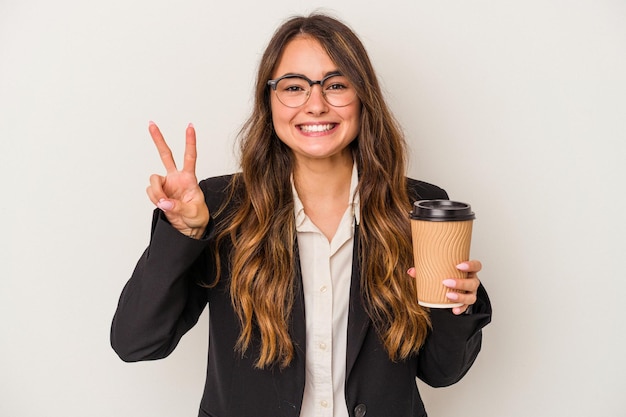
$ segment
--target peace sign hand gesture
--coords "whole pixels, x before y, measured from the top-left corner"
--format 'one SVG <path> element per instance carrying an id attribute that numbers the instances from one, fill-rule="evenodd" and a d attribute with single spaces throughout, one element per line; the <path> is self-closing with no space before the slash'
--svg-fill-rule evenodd
<path id="1" fill-rule="evenodd" d="M 205 202 L 204 195 L 198 184 L 195 172 L 197 155 L 195 130 L 192 124 L 187 127 L 183 169 L 178 171 L 171 151 L 156 124 L 150 121 L 149 128 L 150 134 L 159 152 L 160 156 L 167 173 L 164 177 L 153 173 L 150 178 L 150 185 L 147 189 L 147 193 L 151 201 L 162 210 L 172 226 L 187 236 L 198 239 L 202 236 L 208 224 L 209 218 L 209 212 Z"/>

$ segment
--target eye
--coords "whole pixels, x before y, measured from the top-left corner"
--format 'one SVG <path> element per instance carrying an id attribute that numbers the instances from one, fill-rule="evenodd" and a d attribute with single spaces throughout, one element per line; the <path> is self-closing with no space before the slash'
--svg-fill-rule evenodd
<path id="1" fill-rule="evenodd" d="M 308 91 L 309 87 L 308 83 L 305 80 L 295 77 L 291 78 L 285 78 L 280 81 L 277 86 L 277 89 L 282 92 L 290 94 L 295 94 L 304 92 Z"/>
<path id="2" fill-rule="evenodd" d="M 328 85 L 326 89 L 329 90 L 340 90 L 348 88 L 346 85 L 339 83 L 335 83 Z"/>
<path id="3" fill-rule="evenodd" d="M 290 92 L 295 92 L 302 91 L 305 89 L 301 87 L 303 86 L 297 85 L 288 85 L 283 88 L 283 91 Z"/>
<path id="4" fill-rule="evenodd" d="M 325 81 L 324 86 L 325 91 L 338 93 L 339 92 L 344 92 L 349 89 L 350 89 L 350 85 L 348 81 L 345 77 L 339 76 L 335 76 Z"/>

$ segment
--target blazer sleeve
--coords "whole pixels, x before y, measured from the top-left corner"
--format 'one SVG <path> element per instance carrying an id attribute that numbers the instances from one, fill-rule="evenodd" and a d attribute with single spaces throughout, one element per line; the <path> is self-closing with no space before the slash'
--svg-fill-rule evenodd
<path id="1" fill-rule="evenodd" d="M 472 313 L 458 316 L 454 315 L 450 309 L 431 309 L 430 313 L 432 328 L 418 356 L 418 363 L 417 376 L 426 383 L 434 387 L 441 387 L 451 385 L 459 381 L 468 371 L 474 362 L 481 348 L 482 336 L 482 328 L 491 321 L 492 308 L 486 291 L 482 283 L 478 290 L 476 303 L 471 307 Z M 423 199 L 449 199 L 447 192 L 439 187 L 428 183 L 408 178 L 407 183 L 410 198 L 414 200 Z"/>
<path id="2" fill-rule="evenodd" d="M 482 336 L 482 328 L 491 321 L 492 308 L 487 293 L 482 283 L 477 292 L 477 302 L 473 305 L 471 314 L 455 315 L 448 309 L 431 309 L 431 316 L 432 328 L 418 356 L 418 369 L 417 376 L 428 385 L 435 387 L 442 387 L 451 385 L 459 381 L 468 371 L 474 362 L 481 348 Z"/>
<path id="3" fill-rule="evenodd" d="M 197 321 L 207 302 L 207 290 L 196 283 L 196 274 L 191 274 L 192 266 L 197 258 L 208 245 L 208 239 L 196 240 L 183 235 L 171 226 L 159 209 L 155 209 L 153 217 L 151 239 L 148 247 L 139 260 L 131 277 L 124 287 L 112 322 L 110 338 L 112 347 L 122 360 L 129 362 L 144 360 L 158 359 L 168 356 L 174 349 L 182 337 Z"/>
<path id="4" fill-rule="evenodd" d="M 215 278 L 215 270 L 213 261 L 214 236 L 220 210 L 228 195 L 233 175 L 205 179 L 199 184 L 205 196 L 205 201 L 211 214 L 205 235 L 199 240 L 190 238 L 182 234 L 170 225 L 163 213 L 158 209 L 154 210 L 150 243 L 138 262 L 131 277 L 122 291 L 112 323 L 110 337 L 112 347 L 122 360 L 130 362 L 134 361 L 158 359 L 168 356 L 174 349 L 184 334 L 197 323 L 199 317 L 209 301 L 210 289 L 198 283 L 212 283 Z"/>

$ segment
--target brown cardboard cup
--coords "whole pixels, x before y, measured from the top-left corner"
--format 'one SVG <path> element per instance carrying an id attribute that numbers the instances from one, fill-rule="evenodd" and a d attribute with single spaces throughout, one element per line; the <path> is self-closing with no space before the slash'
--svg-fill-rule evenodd
<path id="1" fill-rule="evenodd" d="M 444 286 L 441 282 L 448 278 L 467 278 L 467 273 L 457 269 L 456 265 L 469 259 L 471 238 L 473 221 L 475 217 L 469 204 L 447 200 L 422 200 L 414 203 L 413 209 L 410 214 L 416 275 L 418 296 L 418 301 L 420 305 L 433 308 L 449 308 L 461 306 L 461 303 L 451 301 L 446 297 L 446 293 L 455 291 Z"/>

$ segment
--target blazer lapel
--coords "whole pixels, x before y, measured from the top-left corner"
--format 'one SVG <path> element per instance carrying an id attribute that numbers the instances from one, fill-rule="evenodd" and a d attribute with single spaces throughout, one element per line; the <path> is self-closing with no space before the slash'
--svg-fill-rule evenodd
<path id="1" fill-rule="evenodd" d="M 306 348 L 306 332 L 305 309 L 304 296 L 299 251 L 298 245 L 296 240 L 295 249 L 295 254 L 296 273 L 294 285 L 294 303 L 292 308 L 291 327 L 290 331 L 294 345 L 296 355 L 303 363 L 304 361 Z"/>
<path id="2" fill-rule="evenodd" d="M 359 230 L 359 226 L 355 225 L 351 282 L 348 320 L 346 362 L 346 381 L 350 374 L 360 351 L 371 323 L 370 319 L 364 308 L 361 290 L 361 272 Z M 306 344 L 306 329 L 304 297 L 298 247 L 296 243 L 296 262 L 297 266 L 294 293 L 294 303 L 292 313 L 290 332 L 292 336 L 296 355 L 290 371 L 293 379 L 288 378 L 290 387 L 304 387 Z M 289 387 L 284 388 L 289 391 Z"/>
<path id="3" fill-rule="evenodd" d="M 347 380 L 357 358 L 366 335 L 371 322 L 369 317 L 363 306 L 363 302 L 361 290 L 361 268 L 360 255 L 359 226 L 355 225 L 353 257 L 349 308 L 347 338 L 346 375 Z"/>
<path id="4" fill-rule="evenodd" d="M 295 254 L 295 258 L 296 268 L 294 280 L 294 303 L 292 307 L 289 330 L 294 348 L 294 357 L 289 366 L 283 369 L 274 369 L 275 376 L 274 381 L 280 401 L 279 405 L 280 411 L 275 415 L 282 417 L 298 417 L 300 413 L 305 383 L 306 330 L 304 296 L 302 282 L 302 277 L 299 258 L 299 251 L 296 241 Z"/>

